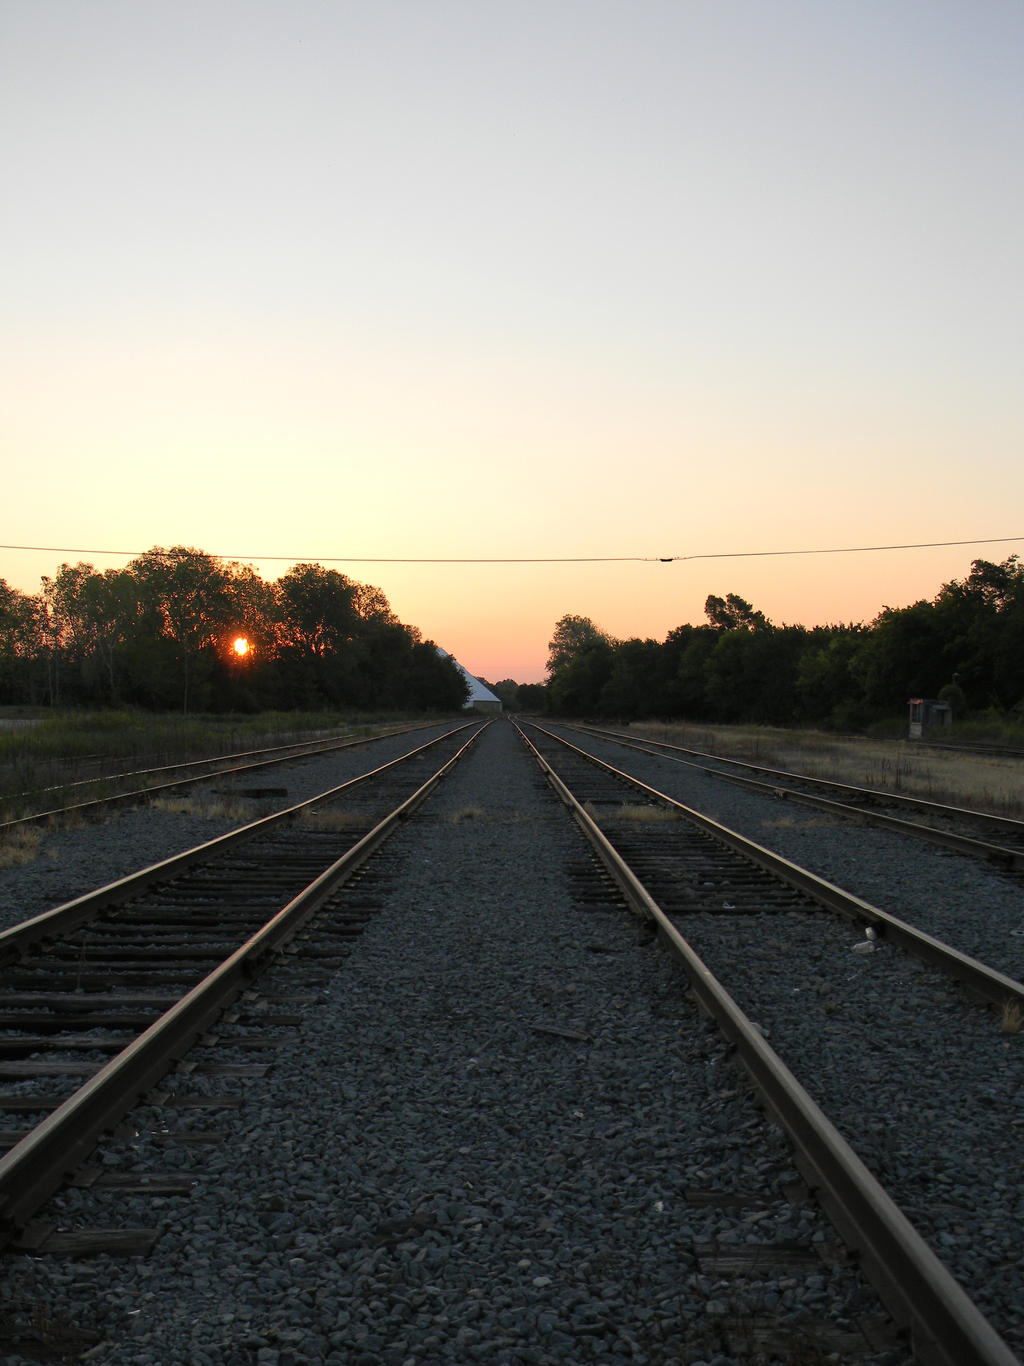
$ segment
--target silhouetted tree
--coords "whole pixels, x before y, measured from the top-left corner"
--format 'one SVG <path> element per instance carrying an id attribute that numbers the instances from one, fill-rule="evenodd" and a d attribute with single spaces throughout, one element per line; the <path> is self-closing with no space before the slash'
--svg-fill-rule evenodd
<path id="1" fill-rule="evenodd" d="M 548 708 L 548 689 L 544 684 L 536 683 L 518 684 L 517 702 L 520 710 L 536 714 L 544 714 Z"/>
<path id="2" fill-rule="evenodd" d="M 182 708 L 187 714 L 194 700 L 191 692 L 207 682 L 217 663 L 217 645 L 231 617 L 230 576 L 220 561 L 204 552 L 189 547 L 177 546 L 166 550 L 157 548 L 137 558 L 129 567 L 137 586 L 141 611 L 137 626 L 147 619 L 159 629 L 158 642 L 171 645 L 170 657 L 179 661 Z M 205 654 L 207 668 L 196 678 L 197 665 Z"/>
<path id="3" fill-rule="evenodd" d="M 547 668 L 549 676 L 548 693 L 552 709 L 562 714 L 579 716 L 598 713 L 601 694 L 610 674 L 613 652 L 612 639 L 588 618 L 569 615 L 561 618 L 556 625 L 553 637 L 549 644 L 549 658 Z"/>
<path id="4" fill-rule="evenodd" d="M 730 593 L 724 599 L 710 594 L 705 601 L 705 613 L 711 626 L 718 630 L 756 630 L 768 624 L 763 614 L 753 608 L 751 604 L 737 595 Z"/>
<path id="5" fill-rule="evenodd" d="M 6 704 L 35 701 L 33 671 L 36 666 L 40 649 L 37 603 L 32 597 L 11 586 L 0 578 L 0 701 Z"/>

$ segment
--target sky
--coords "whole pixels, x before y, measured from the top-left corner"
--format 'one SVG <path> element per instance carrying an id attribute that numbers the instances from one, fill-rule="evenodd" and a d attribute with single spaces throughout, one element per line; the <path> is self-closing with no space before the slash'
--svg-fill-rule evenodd
<path id="1" fill-rule="evenodd" d="M 613 636 L 661 639 L 678 624 L 703 622 L 705 597 L 736 592 L 778 624 L 866 621 L 968 575 L 972 559 L 1024 554 L 1024 5 L 1015 0 L 0 0 L 0 544 L 0 570 L 0 579 L 31 593 L 64 562 L 116 568 L 152 546 L 186 545 L 253 565 L 266 580 L 313 560 L 383 589 L 397 615 L 489 680 L 540 681 L 557 620 L 583 615 Z"/>

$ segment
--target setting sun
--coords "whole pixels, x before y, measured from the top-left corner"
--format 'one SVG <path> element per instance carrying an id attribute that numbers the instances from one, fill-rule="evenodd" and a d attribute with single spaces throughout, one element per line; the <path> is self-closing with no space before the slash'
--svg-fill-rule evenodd
<path id="1" fill-rule="evenodd" d="M 233 650 L 236 656 L 241 659 L 248 655 L 250 648 L 250 644 L 247 638 L 243 636 L 237 636 L 233 643 Z"/>

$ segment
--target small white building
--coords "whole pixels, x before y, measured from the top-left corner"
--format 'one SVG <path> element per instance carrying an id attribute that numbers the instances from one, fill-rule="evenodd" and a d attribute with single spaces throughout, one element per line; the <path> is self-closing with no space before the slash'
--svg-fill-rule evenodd
<path id="1" fill-rule="evenodd" d="M 438 646 L 438 653 L 449 659 L 463 675 L 469 688 L 469 694 L 463 709 L 484 712 L 501 712 L 503 708 L 501 700 L 477 678 L 470 674 L 459 661 Z"/>

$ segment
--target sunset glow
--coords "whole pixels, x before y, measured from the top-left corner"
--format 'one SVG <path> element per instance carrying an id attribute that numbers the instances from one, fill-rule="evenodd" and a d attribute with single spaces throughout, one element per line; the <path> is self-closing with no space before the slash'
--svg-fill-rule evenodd
<path id="1" fill-rule="evenodd" d="M 736 592 L 776 623 L 855 622 L 932 595 L 981 557 L 998 561 L 1024 548 L 1023 287 L 1019 256 L 1024 154 L 1024 5 L 819 5 L 804 0 L 554 5 L 230 3 L 169 7 L 108 0 L 59 8 L 14 0 L 0 17 L 0 141 L 5 169 L 1 454 L 5 474 L 0 579 L 30 594 L 64 562 L 119 569 L 150 546 L 193 545 L 275 581 L 297 562 L 319 562 L 382 590 L 396 614 L 490 681 L 542 679 L 553 626 L 566 613 L 587 615 L 611 635 L 662 638 L 679 624 L 702 622 L 706 596 Z"/>

